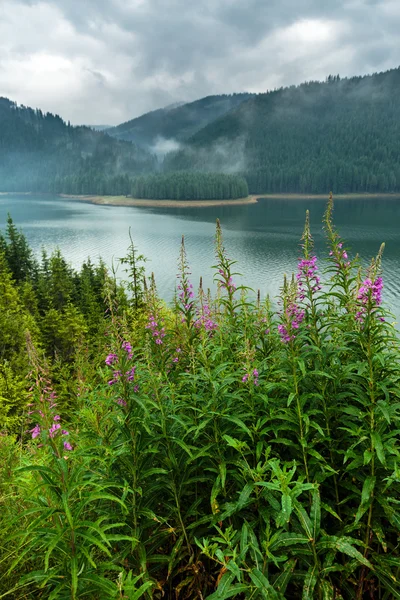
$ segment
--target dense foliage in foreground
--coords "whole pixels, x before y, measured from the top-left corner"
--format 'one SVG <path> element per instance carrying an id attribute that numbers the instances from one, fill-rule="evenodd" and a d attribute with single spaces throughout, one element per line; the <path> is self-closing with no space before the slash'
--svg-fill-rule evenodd
<path id="1" fill-rule="evenodd" d="M 57 365 L 57 351 L 51 359 L 43 344 L 40 316 L 24 323 L 25 328 L 37 325 L 36 339 L 27 333 L 30 391 L 29 407 L 17 437 L 5 429 L 0 441 L 2 561 L 0 597 L 66 599 L 148 598 L 329 599 L 399 598 L 400 471 L 398 465 L 400 347 L 389 316 L 382 307 L 381 250 L 364 275 L 333 227 L 331 200 L 324 220 L 330 255 L 322 284 L 307 218 L 297 276 L 284 281 L 278 312 L 272 310 L 269 302 L 251 301 L 233 271 L 234 262 L 227 257 L 220 227 L 217 223 L 215 278 L 219 286 L 215 298 L 201 289 L 194 295 L 183 242 L 179 262 L 179 280 L 175 305 L 170 309 L 159 300 L 153 279 L 142 288 L 143 263 L 132 244 L 126 263 L 130 276 L 131 301 L 105 274 L 106 318 L 99 317 L 99 331 L 83 332 L 77 347 Z M 14 380 L 21 386 L 17 368 L 21 348 L 2 334 L 1 342 L 3 370 L 13 360 Z M 16 300 L 28 284 L 36 295 L 29 274 L 14 284 L 3 259 L 1 283 Z M 65 403 L 65 388 L 71 386 L 75 396 Z M 70 378 L 65 386 L 62 372 L 68 362 Z M 3 240 L 5 256 L 11 256 L 10 241 Z M 68 306 L 78 306 L 72 295 Z"/>

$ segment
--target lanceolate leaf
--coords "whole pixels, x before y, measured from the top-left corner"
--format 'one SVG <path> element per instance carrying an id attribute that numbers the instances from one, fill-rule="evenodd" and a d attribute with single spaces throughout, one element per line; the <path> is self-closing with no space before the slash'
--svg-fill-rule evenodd
<path id="1" fill-rule="evenodd" d="M 318 570 L 316 566 L 312 564 L 309 568 L 305 577 L 303 587 L 302 596 L 302 600 L 314 600 L 315 596 L 314 591 L 317 581 Z"/>
<path id="2" fill-rule="evenodd" d="M 355 519 L 356 524 L 368 509 L 373 499 L 373 494 L 376 481 L 376 476 L 370 476 L 365 479 L 363 486 L 361 496 L 361 500 Z"/>

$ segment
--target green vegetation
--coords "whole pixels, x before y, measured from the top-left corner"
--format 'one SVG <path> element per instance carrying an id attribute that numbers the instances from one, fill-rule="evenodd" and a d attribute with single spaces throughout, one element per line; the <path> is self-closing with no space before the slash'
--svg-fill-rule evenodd
<path id="1" fill-rule="evenodd" d="M 325 273 L 320 273 L 307 218 L 296 277 L 284 281 L 278 312 L 240 285 L 233 261 L 227 258 L 219 222 L 216 233 L 215 296 L 192 290 L 183 240 L 179 258 L 177 294 L 172 308 L 165 305 L 157 295 L 154 278 L 144 279 L 144 260 L 132 243 L 124 264 L 130 279 L 125 286 L 108 275 L 103 265 L 84 264 L 79 273 L 69 268 L 59 252 L 36 263 L 23 236 L 10 221 L 1 240 L 0 267 L 0 413 L 2 421 L 0 440 L 0 597 L 59 600 L 128 598 L 289 599 L 400 599 L 399 573 L 400 495 L 399 449 L 400 343 L 382 303 L 381 249 L 364 274 L 357 257 L 350 257 L 332 222 L 333 204 L 330 200 L 324 219 L 329 254 Z"/>
<path id="2" fill-rule="evenodd" d="M 218 199 L 231 199 L 244 198 L 248 196 L 248 189 L 247 184 L 244 178 L 239 176 L 214 173 L 186 173 L 181 172 L 175 173 L 152 175 L 145 177 L 139 177 L 134 180 L 131 190 L 132 198 L 189 200 Z"/>
<path id="3" fill-rule="evenodd" d="M 79 193 L 125 193 L 120 190 L 126 177 L 151 171 L 156 168 L 156 159 L 146 151 L 130 143 L 117 141 L 102 133 L 94 131 L 87 127 L 74 127 L 66 123 L 58 116 L 18 105 L 4 98 L 0 98 L 0 191 L 30 191 Z"/>
<path id="4" fill-rule="evenodd" d="M 326 189 L 333 189 L 335 193 L 358 192 L 400 192 L 400 168 L 398 158 L 398 141 L 400 133 L 400 105 L 397 99 L 400 88 L 400 68 L 371 76 L 342 79 L 330 76 L 325 83 L 310 82 L 257 95 L 201 130 L 190 139 L 182 150 L 166 156 L 164 170 L 179 170 L 232 171 L 233 166 L 245 176 L 251 193 L 324 193 Z"/>
<path id="5" fill-rule="evenodd" d="M 156 145 L 161 140 L 170 140 L 182 142 L 201 129 L 216 119 L 232 110 L 250 98 L 252 94 L 243 93 L 239 94 L 210 96 L 195 101 L 177 106 L 173 106 L 153 111 L 122 124 L 107 130 L 108 134 L 118 139 L 130 141 L 153 150 L 157 150 Z M 158 150 L 163 150 L 162 145 Z"/>

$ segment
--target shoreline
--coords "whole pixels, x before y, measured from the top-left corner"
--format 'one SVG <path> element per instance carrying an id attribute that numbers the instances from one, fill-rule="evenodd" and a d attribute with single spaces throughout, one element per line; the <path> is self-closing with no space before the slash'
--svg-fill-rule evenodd
<path id="1" fill-rule="evenodd" d="M 122 196 L 75 195 L 59 194 L 59 197 L 66 199 L 100 205 L 111 206 L 124 206 L 158 208 L 162 207 L 169 208 L 175 208 L 190 207 L 197 208 L 213 206 L 221 206 L 248 205 L 255 204 L 265 199 L 284 200 L 328 200 L 329 195 L 325 194 L 287 194 L 283 193 L 275 194 L 252 194 L 245 198 L 220 200 L 172 200 L 150 199 L 138 199 Z M 379 198 L 390 199 L 400 199 L 400 193 L 376 193 L 372 194 L 360 193 L 349 193 L 347 194 L 338 194 L 333 196 L 335 200 L 362 199 L 375 199 Z"/>
<path id="2" fill-rule="evenodd" d="M 164 207 L 168 208 L 191 207 L 195 208 L 211 206 L 236 205 L 240 205 L 253 204 L 257 203 L 256 197 L 250 196 L 245 198 L 222 200 L 177 200 L 145 199 L 139 199 L 122 196 L 107 196 L 85 195 L 76 195 L 58 194 L 61 198 L 84 202 L 98 205 L 113 206 L 121 206 L 144 207 L 155 208 Z"/>
<path id="3" fill-rule="evenodd" d="M 263 200 L 323 200 L 328 201 L 329 194 L 312 194 L 282 193 L 252 194 L 244 198 L 220 200 L 181 200 L 139 199 L 122 196 L 77 195 L 69 194 L 59 194 L 43 193 L 39 195 L 54 195 L 64 199 L 81 202 L 99 205 L 110 206 L 154 208 L 158 208 L 162 207 L 167 208 L 200 208 L 222 206 L 242 206 L 256 204 Z M 338 194 L 333 196 L 334 200 L 378 199 L 378 198 L 400 200 L 400 193 L 348 193 L 346 194 Z M 35 192 L 0 192 L 0 196 L 30 195 L 34 196 Z"/>

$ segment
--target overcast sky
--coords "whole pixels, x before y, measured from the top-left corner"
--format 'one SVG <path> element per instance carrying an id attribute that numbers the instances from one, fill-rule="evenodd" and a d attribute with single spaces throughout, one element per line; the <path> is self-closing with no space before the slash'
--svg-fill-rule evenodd
<path id="1" fill-rule="evenodd" d="M 20 103 L 56 113 L 75 124 L 116 124 L 173 102 L 193 100 L 206 95 L 239 91 L 259 92 L 312 79 L 324 79 L 327 74 L 354 75 L 384 70 L 400 65 L 400 0 L 0 0 L 0 94 Z"/>

